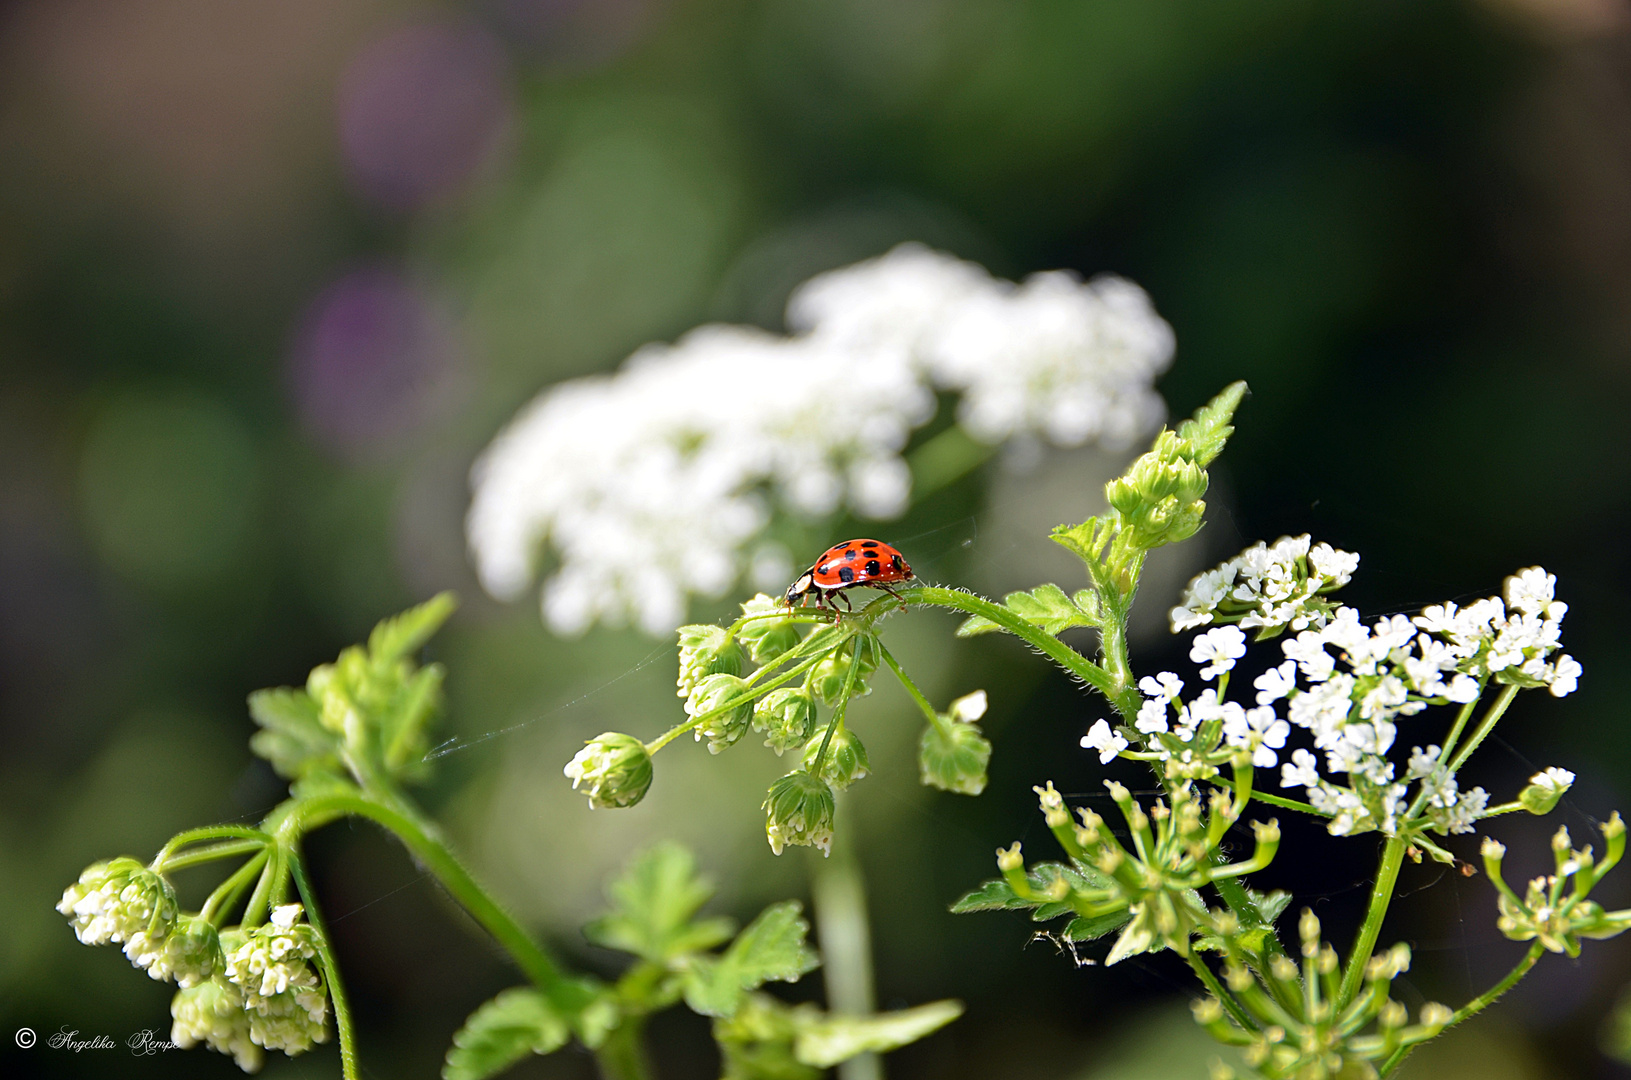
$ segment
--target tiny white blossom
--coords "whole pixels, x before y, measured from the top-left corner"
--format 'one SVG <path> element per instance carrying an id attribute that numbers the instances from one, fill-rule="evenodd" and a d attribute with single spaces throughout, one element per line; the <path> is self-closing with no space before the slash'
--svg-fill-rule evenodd
<path id="1" fill-rule="evenodd" d="M 1557 767 L 1550 767 L 1530 777 L 1529 783 L 1536 786 L 1552 791 L 1561 792 L 1567 791 L 1573 784 L 1576 778 L 1575 774 L 1569 770 Z"/>
<path id="2" fill-rule="evenodd" d="M 1253 685 L 1257 689 L 1256 702 L 1260 705 L 1267 705 L 1284 698 L 1296 688 L 1295 678 L 1296 664 L 1293 660 L 1287 660 L 1277 667 L 1264 672 L 1255 678 Z"/>
<path id="3" fill-rule="evenodd" d="M 1136 717 L 1134 727 L 1143 734 L 1165 733 L 1169 730 L 1168 719 L 1168 704 L 1160 699 L 1149 699 L 1142 704 Z"/>
<path id="4" fill-rule="evenodd" d="M 1128 740 L 1118 733 L 1104 719 L 1099 719 L 1089 730 L 1088 734 L 1081 739 L 1082 748 L 1098 750 L 1100 764 L 1107 764 L 1129 746 Z"/>
<path id="5" fill-rule="evenodd" d="M 1295 661 L 1305 678 L 1312 682 L 1323 682 L 1330 678 L 1335 669 L 1335 659 L 1325 650 L 1326 640 L 1322 632 L 1311 630 L 1304 630 L 1291 639 L 1282 641 L 1281 647 L 1288 659 Z"/>
<path id="6" fill-rule="evenodd" d="M 1549 692 L 1556 697 L 1566 696 L 1574 691 L 1577 687 L 1579 677 L 1583 672 L 1583 668 L 1572 656 L 1565 654 L 1555 663 L 1549 683 Z"/>
<path id="7" fill-rule="evenodd" d="M 1193 639 L 1190 652 L 1190 660 L 1205 665 L 1199 673 L 1202 678 L 1209 681 L 1232 669 L 1246 651 L 1245 634 L 1236 626 L 1215 627 L 1198 635 Z"/>
<path id="8" fill-rule="evenodd" d="M 1164 703 L 1176 700 L 1180 695 L 1185 684 L 1174 672 L 1162 672 L 1153 677 L 1146 676 L 1139 680 L 1139 689 L 1147 698 L 1158 699 Z"/>
<path id="9" fill-rule="evenodd" d="M 1556 577 L 1540 567 L 1529 567 L 1506 579 L 1505 596 L 1508 608 L 1530 615 L 1539 616 L 1552 621 L 1560 621 L 1567 610 L 1567 605 L 1554 601 Z"/>
<path id="10" fill-rule="evenodd" d="M 982 719 L 988 708 L 988 695 L 982 688 L 953 701 L 949 710 L 952 717 L 959 722 L 972 723 Z"/>
<path id="11" fill-rule="evenodd" d="M 1420 747 L 1414 747 L 1407 766 L 1406 778 L 1413 780 L 1429 775 L 1437 768 L 1442 749 L 1436 744 L 1431 744 L 1425 750 Z"/>
<path id="12" fill-rule="evenodd" d="M 1306 749 L 1297 749 L 1292 752 L 1291 761 L 1281 766 L 1281 786 L 1288 788 L 1299 787 L 1316 788 L 1321 782 L 1321 776 L 1318 770 L 1316 757 Z"/>

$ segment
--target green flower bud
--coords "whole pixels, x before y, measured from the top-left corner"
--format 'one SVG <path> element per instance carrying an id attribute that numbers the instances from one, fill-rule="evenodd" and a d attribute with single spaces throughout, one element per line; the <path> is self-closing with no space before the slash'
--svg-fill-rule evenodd
<path id="1" fill-rule="evenodd" d="M 1550 813 L 1572 785 L 1575 778 L 1573 773 L 1564 769 L 1553 767 L 1536 774 L 1530 779 L 1530 783 L 1519 794 L 1518 801 L 1526 811 L 1537 816 Z"/>
<path id="2" fill-rule="evenodd" d="M 775 662 L 800 642 L 800 627 L 791 621 L 791 613 L 785 603 L 761 593 L 741 605 L 745 621 L 740 623 L 735 636 L 747 646 L 752 660 L 761 665 Z"/>
<path id="3" fill-rule="evenodd" d="M 689 697 L 697 685 L 710 675 L 720 673 L 739 675 L 743 670 L 745 655 L 740 645 L 728 636 L 726 629 L 711 625 L 689 625 L 678 628 L 679 652 L 679 673 L 677 681 L 677 697 Z"/>
<path id="4" fill-rule="evenodd" d="M 216 930 L 210 922 L 198 916 L 182 915 L 166 937 L 155 938 L 144 932 L 133 935 L 125 945 L 124 953 L 135 966 L 146 970 L 151 978 L 162 981 L 173 980 L 185 989 L 208 980 L 223 967 L 222 953 Z"/>
<path id="5" fill-rule="evenodd" d="M 607 732 L 588 742 L 563 769 L 564 774 L 573 781 L 574 790 L 581 784 L 592 808 L 615 808 L 635 805 L 644 797 L 651 783 L 653 771 L 649 752 L 641 741 L 626 734 Z"/>
<path id="6" fill-rule="evenodd" d="M 844 695 L 844 689 L 856 649 L 860 648 L 860 662 L 851 696 L 856 697 L 866 696 L 870 691 L 866 684 L 868 678 L 877 670 L 879 655 L 873 635 L 865 634 L 853 638 L 831 653 L 813 670 L 808 683 L 822 703 L 835 707 Z"/>
<path id="7" fill-rule="evenodd" d="M 819 776 L 836 790 L 844 790 L 854 782 L 868 775 L 869 762 L 867 753 L 859 738 L 841 724 L 828 741 L 825 732 L 815 735 L 806 744 L 803 759 L 804 770 L 813 771 L 824 740 L 828 742 L 826 754 L 821 761 Z"/>
<path id="8" fill-rule="evenodd" d="M 715 754 L 735 743 L 748 730 L 754 710 L 749 688 L 745 682 L 735 675 L 720 673 L 706 676 L 693 690 L 684 708 L 691 717 L 705 717 L 693 730 L 697 741 L 707 737 L 710 752 Z M 721 709 L 734 701 L 734 705 Z"/>
<path id="9" fill-rule="evenodd" d="M 928 725 L 920 739 L 919 752 L 920 777 L 922 784 L 950 792 L 972 795 L 980 795 L 987 783 L 987 768 L 992 750 L 991 745 L 975 724 L 953 723 L 943 728 L 937 725 Z"/>
<path id="10" fill-rule="evenodd" d="M 808 691 L 792 687 L 783 687 L 772 691 L 759 700 L 753 708 L 752 727 L 768 735 L 765 744 L 779 756 L 787 750 L 802 746 L 810 737 L 816 718 L 815 701 Z"/>
<path id="11" fill-rule="evenodd" d="M 835 806 L 832 790 L 821 779 L 801 770 L 788 774 L 773 784 L 762 807 L 766 812 L 766 834 L 774 853 L 780 855 L 786 845 L 815 846 L 830 855 Z"/>

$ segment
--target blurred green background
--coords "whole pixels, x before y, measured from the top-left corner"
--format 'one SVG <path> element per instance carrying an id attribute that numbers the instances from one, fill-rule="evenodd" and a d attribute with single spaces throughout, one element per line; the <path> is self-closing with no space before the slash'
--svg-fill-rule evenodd
<path id="1" fill-rule="evenodd" d="M 486 880 L 575 963 L 607 965 L 576 933 L 608 875 L 644 837 L 691 843 L 734 914 L 806 890 L 808 851 L 770 856 L 757 804 L 778 763 L 751 746 L 716 759 L 685 743 L 661 755 L 653 795 L 634 811 L 590 813 L 559 772 L 582 739 L 611 727 L 650 736 L 676 720 L 671 647 L 626 632 L 553 640 L 530 604 L 497 606 L 477 589 L 460 537 L 469 462 L 509 415 L 549 382 L 614 366 L 635 346 L 716 318 L 778 327 L 787 290 L 809 275 L 918 238 L 1013 276 L 1060 266 L 1133 277 L 1177 329 L 1179 360 L 1160 388 L 1181 414 L 1236 377 L 1254 386 L 1217 475 L 1210 528 L 1151 582 L 1135 658 L 1146 671 L 1183 663 L 1154 620 L 1186 573 L 1255 539 L 1305 531 L 1365 555 L 1349 599 L 1371 614 L 1495 592 L 1506 572 L 1538 562 L 1556 572 L 1584 682 L 1568 702 L 1522 699 L 1476 778 L 1494 788 L 1556 763 L 1582 776 L 1562 814 L 1578 835 L 1631 792 L 1631 630 L 1621 623 L 1631 592 L 1631 20 L 1618 0 L 1250 0 L 1225 5 L 1149 0 L 512 0 L 441 6 L 380 0 L 11 0 L 0 5 L 0 1068 L 12 1076 L 235 1076 L 231 1061 L 201 1050 L 157 1058 L 15 1049 L 12 1030 L 168 1031 L 168 994 L 110 949 L 82 949 L 51 905 L 84 864 L 122 852 L 146 856 L 179 827 L 259 815 L 280 796 L 274 776 L 248 753 L 247 691 L 299 680 L 385 614 L 449 587 L 465 605 L 431 652 L 451 668 L 448 734 L 469 739 L 421 793 Z M 1096 792 L 1102 772 L 1075 745 L 1098 706 L 1009 641 L 948 642 L 951 623 L 924 613 L 891 626 L 891 643 L 940 701 L 981 686 L 992 692 L 993 783 L 978 801 L 919 789 L 912 760 L 917 723 L 901 695 L 882 688 L 855 717 L 876 765 L 850 808 L 870 884 L 882 1004 L 963 997 L 968 1016 L 889 1062 L 894 1077 L 1054 1076 L 1087 1080 L 1202 1077 L 1212 1049 L 1184 1016 L 1189 973 L 1169 957 L 1078 970 L 1017 918 L 944 914 L 1013 838 L 1044 842 L 1030 784 Z M 369 1076 L 431 1076 L 463 1015 L 517 977 L 394 846 L 366 826 L 338 826 L 313 843 L 320 886 L 358 1009 Z M 993 471 L 938 494 L 886 529 L 924 575 L 995 591 L 1068 574 L 1038 530 L 1092 512 L 1109 459 L 1076 453 L 986 492 Z M 1417 1061 L 1410 1076 L 1628 1077 L 1594 1049 L 1605 1012 L 1631 975 L 1631 942 L 1593 943 L 1578 962 L 1551 957 L 1494 1018 Z M 1510 963 L 1484 880 L 1407 867 L 1400 913 L 1383 934 L 1417 946 L 1409 993 L 1460 1003 Z M 1376 846 L 1291 827 L 1272 878 L 1315 906 L 1338 941 L 1350 931 Z M 702 1022 L 676 1015 L 655 1025 L 662 1076 L 703 1079 L 718 1068 Z M 1502 828 L 1520 876 L 1536 869 L 1548 827 L 1528 820 Z M 590 1058 L 567 1050 L 514 1075 L 589 1077 Z M 277 1077 L 336 1075 L 333 1048 L 266 1069 Z"/>

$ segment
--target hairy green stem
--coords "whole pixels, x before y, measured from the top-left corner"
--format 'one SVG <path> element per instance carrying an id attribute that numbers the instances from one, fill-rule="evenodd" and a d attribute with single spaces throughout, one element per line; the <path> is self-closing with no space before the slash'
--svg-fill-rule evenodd
<path id="1" fill-rule="evenodd" d="M 1251 799 L 1270 805 L 1296 811 L 1327 819 L 1331 816 L 1322 812 L 1308 803 L 1266 793 L 1259 790 L 1253 790 Z"/>
<path id="2" fill-rule="evenodd" d="M 752 693 L 745 696 L 739 696 L 713 709 L 689 718 L 646 745 L 648 754 L 654 754 L 676 738 L 714 716 L 730 711 L 791 681 L 819 664 L 832 649 L 843 645 L 841 640 L 838 645 L 822 649 L 763 686 L 754 687 Z M 761 668 L 754 676 L 766 671 L 772 668 Z"/>
<path id="3" fill-rule="evenodd" d="M 1217 978 L 1195 949 L 1191 948 L 1186 959 L 1197 976 L 1239 1026 L 1246 1031 L 1256 1031 L 1260 1028 L 1254 1019 Z"/>
<path id="4" fill-rule="evenodd" d="M 394 834 L 456 899 L 501 945 L 536 987 L 552 998 L 567 1004 L 573 999 L 568 979 L 528 932 L 479 885 L 451 851 L 434 824 L 422 820 L 415 811 L 400 800 L 393 800 L 394 806 L 364 795 L 328 794 L 301 801 L 290 813 L 287 827 L 299 834 L 339 817 L 353 814 L 373 821 Z"/>
<path id="5" fill-rule="evenodd" d="M 261 850 L 271 842 L 269 837 L 251 840 L 233 840 L 190 851 L 181 855 L 172 855 L 160 863 L 156 860 L 153 868 L 156 872 L 165 873 L 243 854 L 247 854 Z"/>
<path id="6" fill-rule="evenodd" d="M 1129 685 L 1119 685 L 1107 671 L 1067 645 L 1016 615 L 1005 607 L 971 593 L 934 586 L 913 586 L 899 591 L 900 598 L 910 604 L 950 608 L 983 617 L 1018 637 L 1066 670 L 1103 693 L 1128 722 L 1132 722 L 1140 705 L 1136 688 Z"/>
<path id="7" fill-rule="evenodd" d="M 1521 687 L 1514 685 L 1507 685 L 1491 706 L 1463 748 L 1458 751 L 1448 767 L 1452 774 L 1458 771 L 1464 763 L 1490 733 L 1515 698 Z"/>
<path id="8" fill-rule="evenodd" d="M 207 899 L 200 912 L 200 917 L 213 924 L 218 913 L 228 911 L 250 881 L 260 875 L 270 856 L 271 843 L 264 846 L 253 858 L 249 859 L 215 889 Z"/>
<path id="9" fill-rule="evenodd" d="M 1528 973 L 1545 951 L 1541 942 L 1535 941 L 1524 956 L 1504 978 L 1483 994 L 1456 1011 L 1444 1031 L 1477 1014 L 1500 998 Z M 1416 1044 L 1401 1047 L 1393 1053 L 1381 1067 L 1379 1071 L 1380 1076 L 1385 1078 L 1393 1073 L 1414 1048 Z"/>
<path id="10" fill-rule="evenodd" d="M 930 724 L 943 732 L 947 730 L 949 722 L 936 711 L 923 693 L 907 675 L 902 667 L 880 640 L 878 645 L 884 662 L 896 676 L 909 695 L 924 714 Z"/>
<path id="11" fill-rule="evenodd" d="M 259 829 L 249 827 L 229 825 L 218 825 L 187 830 L 172 837 L 157 854 L 151 864 L 157 872 L 174 865 L 172 857 L 176 851 L 189 845 L 210 840 L 253 840 L 264 844 L 272 842 L 270 835 Z"/>
<path id="12" fill-rule="evenodd" d="M 1355 942 L 1344 973 L 1335 1009 L 1339 1012 L 1347 1007 L 1354 999 L 1361 985 L 1394 891 L 1409 841 L 1407 835 L 1399 834 L 1388 838 L 1359 937 Z"/>
<path id="13" fill-rule="evenodd" d="M 288 860 L 295 885 L 304 905 L 307 921 L 316 933 L 318 956 L 334 1011 L 344 1080 L 360 1080 L 361 1073 L 351 1012 L 329 936 L 298 851 L 291 847 L 288 854 Z"/>

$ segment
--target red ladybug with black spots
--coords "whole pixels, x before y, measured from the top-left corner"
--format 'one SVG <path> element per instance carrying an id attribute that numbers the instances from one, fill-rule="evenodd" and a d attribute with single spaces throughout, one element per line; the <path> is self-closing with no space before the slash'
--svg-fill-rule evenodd
<path id="1" fill-rule="evenodd" d="M 842 599 L 847 609 L 854 610 L 844 591 L 857 586 L 876 588 L 896 596 L 890 585 L 914 580 L 915 575 L 898 550 L 888 544 L 873 539 L 854 539 L 831 547 L 787 589 L 784 599 L 790 609 L 796 602 L 801 606 L 813 594 L 818 608 L 830 605 L 837 612 L 836 600 Z"/>

